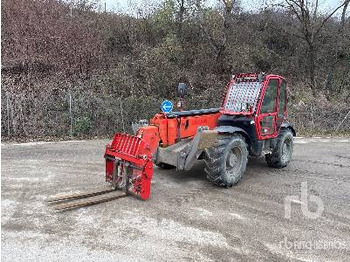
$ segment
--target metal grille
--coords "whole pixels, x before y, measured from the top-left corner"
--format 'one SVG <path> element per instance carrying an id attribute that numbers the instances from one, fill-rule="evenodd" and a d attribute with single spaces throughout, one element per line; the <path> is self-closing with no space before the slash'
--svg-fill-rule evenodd
<path id="1" fill-rule="evenodd" d="M 253 111 L 257 110 L 256 109 L 258 98 L 262 84 L 258 82 L 242 82 L 238 83 L 232 83 L 229 89 L 227 98 L 226 103 L 224 106 L 225 111 L 238 112 L 245 112 L 249 110 L 247 104 L 253 106 Z"/>
<path id="2" fill-rule="evenodd" d="M 125 134 L 121 134 L 117 133 L 113 141 L 112 146 L 113 151 L 118 152 L 129 155 L 135 157 L 139 154 L 138 153 L 142 141 L 141 138 L 131 135 Z"/>

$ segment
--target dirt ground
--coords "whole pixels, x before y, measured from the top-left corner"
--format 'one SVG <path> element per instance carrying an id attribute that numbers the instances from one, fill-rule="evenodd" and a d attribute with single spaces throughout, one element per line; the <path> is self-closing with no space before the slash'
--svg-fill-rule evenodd
<path id="1" fill-rule="evenodd" d="M 89 207 L 62 213 L 55 212 L 45 202 L 46 197 L 62 192 L 71 192 L 104 186 L 104 145 L 108 142 L 102 140 L 47 143 L 2 144 L 2 172 L 1 183 L 2 238 L 1 261 L 211 261 L 350 261 L 350 141 L 346 139 L 317 139 L 296 139 L 293 162 L 286 168 L 279 170 L 267 167 L 263 158 L 250 159 L 243 180 L 234 188 L 226 189 L 213 186 L 206 180 L 201 162 L 191 172 L 155 169 L 152 185 L 152 194 L 148 202 L 129 197 Z M 324 205 L 324 210 L 318 218 L 313 219 L 302 213 L 301 186 L 303 182 L 307 182 L 308 212 L 316 212 Z M 300 198 L 292 200 L 290 220 L 286 214 L 285 199 L 288 195 Z"/>

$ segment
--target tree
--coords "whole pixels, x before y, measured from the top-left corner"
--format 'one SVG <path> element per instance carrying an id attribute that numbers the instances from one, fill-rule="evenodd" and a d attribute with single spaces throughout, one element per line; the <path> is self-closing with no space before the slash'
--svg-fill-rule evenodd
<path id="1" fill-rule="evenodd" d="M 219 32 L 220 37 L 215 38 L 213 32 L 210 31 L 210 26 L 207 24 L 205 24 L 205 11 L 202 6 L 202 0 L 196 0 L 195 3 L 196 8 L 199 15 L 199 24 L 205 36 L 209 42 L 215 54 L 215 58 L 217 65 L 217 71 L 223 74 L 225 70 L 223 61 L 225 52 L 227 47 L 227 41 L 231 27 L 233 22 L 234 8 L 236 4 L 236 0 L 219 0 L 217 1 L 223 5 L 223 9 L 221 13 L 220 12 L 221 18 L 221 23 L 220 34 Z M 207 15 L 211 15 L 213 13 L 207 12 Z"/>
<path id="2" fill-rule="evenodd" d="M 336 35 L 335 36 L 334 35 L 336 44 L 333 57 L 333 60 L 330 64 L 327 75 L 326 86 L 326 92 L 328 98 L 334 91 L 334 75 L 336 66 L 339 62 L 340 61 L 339 57 L 343 57 L 344 47 L 346 41 L 344 31 L 346 23 L 346 16 L 348 5 L 349 7 L 350 0 L 345 0 L 344 3 L 342 11 L 340 23 L 338 27 L 338 31 Z"/>
<path id="3" fill-rule="evenodd" d="M 316 62 L 317 58 L 318 46 L 317 41 L 321 34 L 322 30 L 329 19 L 340 9 L 345 5 L 347 5 L 348 0 L 346 0 L 326 15 L 321 16 L 319 13 L 319 1 L 317 0 L 310 1 L 302 0 L 285 0 L 287 7 L 296 17 L 300 25 L 299 32 L 296 33 L 295 36 L 303 40 L 307 44 L 308 52 L 308 72 L 309 84 L 315 97 L 317 93 L 316 76 Z"/>

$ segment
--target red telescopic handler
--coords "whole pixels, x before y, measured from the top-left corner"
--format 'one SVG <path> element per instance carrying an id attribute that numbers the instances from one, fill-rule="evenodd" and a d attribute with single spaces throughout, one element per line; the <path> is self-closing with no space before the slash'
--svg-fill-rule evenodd
<path id="1" fill-rule="evenodd" d="M 211 183 L 221 187 L 231 187 L 240 181 L 245 171 L 249 155 L 254 156 L 264 155 L 268 165 L 275 168 L 283 168 L 291 161 L 293 149 L 293 138 L 296 133 L 291 123 L 287 121 L 287 82 L 282 76 L 261 73 L 245 74 L 241 73 L 232 76 L 231 80 L 227 85 L 225 97 L 220 108 L 214 108 L 184 111 L 182 109 L 183 100 L 186 93 L 186 84 L 180 83 L 178 87 L 179 106 L 179 112 L 171 112 L 172 104 L 168 101 L 161 106 L 162 112 L 156 114 L 150 121 L 142 120 L 137 124 L 133 124 L 135 135 L 116 133 L 111 144 L 106 145 L 105 156 L 105 177 L 110 186 L 106 188 L 88 192 L 53 197 L 47 200 L 58 210 L 67 210 L 108 201 L 129 195 L 134 195 L 146 201 L 150 196 L 154 164 L 160 168 L 166 169 L 175 168 L 179 170 L 190 170 L 197 160 L 204 160 L 206 165 L 204 172 Z"/>

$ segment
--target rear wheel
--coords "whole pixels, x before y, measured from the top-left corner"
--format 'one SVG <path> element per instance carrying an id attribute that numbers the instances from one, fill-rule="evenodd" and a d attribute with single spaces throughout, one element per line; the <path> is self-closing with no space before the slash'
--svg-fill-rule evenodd
<path id="1" fill-rule="evenodd" d="M 282 129 L 280 132 L 279 136 L 277 137 L 277 141 L 276 145 L 273 150 L 272 153 L 268 154 L 265 155 L 265 159 L 268 165 L 275 168 L 281 168 L 286 167 L 291 160 L 292 159 L 293 145 L 293 136 L 292 132 L 288 129 Z"/>
<path id="2" fill-rule="evenodd" d="M 247 145 L 244 138 L 238 134 L 232 135 L 219 135 L 218 139 L 212 148 L 206 149 L 206 159 L 205 157 L 206 166 L 205 171 L 206 171 L 208 180 L 212 182 L 213 184 L 224 187 L 230 187 L 238 183 L 242 177 L 244 172 L 246 168 L 248 154 Z"/>

